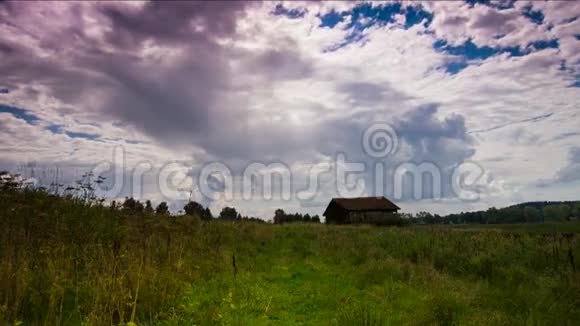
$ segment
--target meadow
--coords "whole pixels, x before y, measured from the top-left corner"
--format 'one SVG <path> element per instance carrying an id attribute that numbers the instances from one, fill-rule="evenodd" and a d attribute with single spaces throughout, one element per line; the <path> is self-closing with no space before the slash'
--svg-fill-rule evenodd
<path id="1" fill-rule="evenodd" d="M 130 214 L 104 206 L 53 196 L 40 191 L 8 191 L 0 191 L 0 321 L 9 325 L 368 325 L 414 324 L 523 325 L 574 325 L 580 320 L 580 228 L 578 222 L 506 226 L 419 226 L 397 227 L 343 226 L 299 223 L 278 225 L 250 222 L 203 221 L 195 216 L 157 216 L 149 214 Z"/>

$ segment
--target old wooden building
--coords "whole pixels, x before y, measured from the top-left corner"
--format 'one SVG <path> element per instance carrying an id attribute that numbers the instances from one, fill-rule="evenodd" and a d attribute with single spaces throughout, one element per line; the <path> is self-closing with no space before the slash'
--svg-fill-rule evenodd
<path id="1" fill-rule="evenodd" d="M 360 197 L 358 198 L 332 198 L 323 215 L 324 215 L 328 224 L 377 224 L 381 225 L 394 224 L 398 224 L 400 219 L 396 213 L 400 208 L 385 197 Z"/>

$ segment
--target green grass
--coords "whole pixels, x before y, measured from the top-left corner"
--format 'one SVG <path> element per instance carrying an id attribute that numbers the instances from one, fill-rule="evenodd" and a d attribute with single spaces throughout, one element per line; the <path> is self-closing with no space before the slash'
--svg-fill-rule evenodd
<path id="1" fill-rule="evenodd" d="M 133 216 L 101 206 L 88 207 L 80 202 L 53 197 L 40 192 L 4 192 L 0 197 L 0 319 L 9 324 L 21 322 L 26 325 L 109 325 L 113 324 L 162 325 L 314 325 L 465 324 L 529 324 L 574 325 L 580 318 L 580 271 L 571 262 L 571 256 L 578 265 L 580 251 L 578 224 L 465 227 L 452 226 L 392 228 L 361 226 L 331 226 L 306 224 L 276 225 L 252 223 L 203 222 L 194 217 Z"/>
<path id="2" fill-rule="evenodd" d="M 482 230 L 491 230 L 509 232 L 536 233 L 580 233 L 580 221 L 573 221 L 569 222 L 556 222 L 534 223 L 497 224 L 466 224 L 444 225 L 417 225 L 414 227 L 423 228 L 451 228 L 461 230 L 477 231 Z"/>

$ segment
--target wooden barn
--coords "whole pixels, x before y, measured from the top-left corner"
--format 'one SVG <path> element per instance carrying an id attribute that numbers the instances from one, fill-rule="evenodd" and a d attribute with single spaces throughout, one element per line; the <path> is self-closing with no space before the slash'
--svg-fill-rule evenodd
<path id="1" fill-rule="evenodd" d="M 361 197 L 357 198 L 332 198 L 323 215 L 325 216 L 327 224 L 375 224 L 382 225 L 397 224 L 400 220 L 396 213 L 400 208 L 385 197 Z"/>

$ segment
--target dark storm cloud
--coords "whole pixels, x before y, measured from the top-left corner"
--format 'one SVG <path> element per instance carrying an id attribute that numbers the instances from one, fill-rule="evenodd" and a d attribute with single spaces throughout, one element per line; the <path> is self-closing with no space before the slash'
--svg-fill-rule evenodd
<path id="1" fill-rule="evenodd" d="M 370 111 L 357 114 L 344 119 L 340 119 L 329 122 L 322 126 L 317 136 L 321 140 L 317 143 L 317 147 L 320 152 L 333 157 L 340 152 L 347 154 L 347 159 L 359 162 L 364 162 L 369 166 L 375 163 L 376 159 L 368 155 L 364 150 L 362 136 L 365 130 L 377 122 L 386 122 L 394 129 L 399 143 L 398 151 L 388 156 L 384 160 L 388 167 L 392 168 L 404 162 L 410 162 L 418 164 L 424 162 L 431 162 L 438 166 L 442 171 L 446 171 L 458 164 L 472 157 L 475 153 L 473 139 L 468 135 L 464 118 L 460 115 L 452 115 L 442 119 L 437 116 L 437 106 L 433 105 L 415 107 L 401 116 L 396 116 L 390 120 L 381 119 L 376 112 Z"/>
<path id="2" fill-rule="evenodd" d="M 13 54 L 15 50 L 14 49 L 13 47 L 6 43 L 4 43 L 0 42 L 0 52 L 6 55 Z"/>
<path id="3" fill-rule="evenodd" d="M 121 48 L 138 46 L 146 41 L 168 45 L 174 52 L 172 62 L 151 66 L 151 61 L 135 60 L 126 56 L 106 62 L 96 61 L 92 65 L 105 67 L 106 74 L 118 84 L 106 104 L 107 112 L 127 122 L 168 145 L 194 144 L 203 148 L 211 156 L 226 158 L 242 158 L 271 157 L 284 148 L 292 148 L 292 135 L 296 133 L 284 124 L 261 125 L 258 130 L 250 130 L 247 126 L 251 117 L 248 111 L 246 96 L 237 94 L 254 91 L 250 85 L 241 85 L 229 65 L 230 60 L 240 60 L 247 76 L 255 76 L 270 82 L 305 78 L 311 74 L 312 66 L 297 49 L 292 40 L 280 39 L 269 48 L 257 53 L 220 45 L 217 39 L 236 36 L 235 21 L 243 16 L 245 8 L 256 3 L 229 2 L 225 3 L 179 3 L 175 7 L 157 4 L 149 4 L 139 11 L 114 8 L 108 8 L 102 12 L 113 22 L 113 28 L 107 36 L 110 41 Z M 170 29 L 163 23 L 164 19 L 172 21 Z M 159 30 L 150 27 L 161 25 Z M 239 145 L 243 138 L 245 145 Z"/>
<path id="4" fill-rule="evenodd" d="M 148 2 L 140 8 L 114 3 L 100 3 L 91 14 L 95 18 L 101 16 L 105 38 L 101 40 L 88 37 L 83 26 L 72 21 L 69 28 L 26 32 L 34 39 L 42 40 L 42 48 L 59 55 L 40 56 L 34 47 L 0 38 L 0 51 L 6 54 L 0 64 L 5 84 L 11 87 L 28 84 L 32 81 L 47 87 L 51 95 L 79 111 L 97 111 L 103 120 L 119 119 L 166 143 L 196 143 L 197 136 L 209 130 L 211 121 L 228 123 L 228 116 L 220 116 L 225 110 L 214 110 L 216 97 L 230 90 L 232 77 L 227 67 L 228 50 L 218 44 L 216 39 L 234 36 L 236 21 L 251 3 L 235 2 Z M 0 10 L 2 23 L 24 30 L 18 23 L 27 20 L 27 14 L 35 8 L 26 4 L 12 4 Z M 155 59 L 146 58 L 139 53 L 157 45 L 168 52 Z M 70 13 L 74 16 L 89 9 L 75 5 L 70 6 Z M 96 98 L 89 104 L 86 100 L 87 96 Z M 58 46 L 50 40 L 60 40 Z"/>
<path id="5" fill-rule="evenodd" d="M 441 174 L 441 188 L 436 190 L 432 178 L 422 178 L 423 198 L 429 198 L 439 191 L 442 197 L 455 197 L 451 184 L 454 169 L 459 165 L 472 158 L 475 153 L 474 139 L 468 134 L 464 117 L 458 114 L 453 114 L 442 118 L 437 116 L 438 107 L 434 105 L 426 105 L 411 111 L 395 122 L 394 127 L 400 138 L 405 157 L 403 162 L 410 162 L 414 164 L 428 163 L 436 166 Z M 414 188 L 412 179 L 407 178 L 403 180 L 403 200 L 412 200 Z M 392 185 L 386 184 L 387 188 Z"/>
<path id="6" fill-rule="evenodd" d="M 410 140 L 416 141 L 420 139 L 429 138 L 437 139 L 441 137 L 467 139 L 467 132 L 464 119 L 461 115 L 456 114 L 441 120 L 436 119 L 435 115 L 438 109 L 436 105 L 428 105 L 426 106 L 422 106 L 404 115 L 404 119 L 399 122 L 399 128 L 407 137 Z"/>
<path id="7" fill-rule="evenodd" d="M 109 114 L 114 115 L 167 144 L 198 143 L 201 138 L 209 134 L 213 121 L 226 120 L 221 118 L 216 106 L 215 99 L 230 88 L 231 77 L 226 60 L 228 55 L 227 50 L 216 43 L 218 37 L 229 37 L 236 33 L 235 25 L 237 19 L 244 15 L 244 11 L 250 3 L 240 1 L 236 2 L 173 2 L 169 3 L 149 2 L 143 8 L 136 10 L 120 6 L 105 6 L 99 10 L 111 20 L 112 27 L 106 36 L 111 44 L 119 48 L 134 51 L 142 49 L 144 40 L 156 45 L 169 45 L 175 58 L 168 62 L 157 65 L 153 62 L 136 59 L 126 56 L 112 56 L 105 61 L 100 57 L 94 62 L 94 66 L 102 66 L 109 77 L 116 81 L 118 86 L 106 102 L 105 109 Z"/>
<path id="8" fill-rule="evenodd" d="M 151 67 L 145 62 L 134 61 L 127 58 L 118 58 L 103 67 L 109 78 L 115 81 L 115 85 L 111 90 L 103 108 L 106 113 L 127 122 L 148 134 L 163 141 L 183 142 L 201 132 L 207 131 L 209 118 L 209 111 L 213 99 L 221 86 L 221 77 L 223 73 L 218 63 L 203 64 L 209 60 L 210 53 L 204 53 L 205 49 L 197 48 L 197 60 L 184 59 L 173 67 L 166 69 L 158 69 Z"/>
<path id="9" fill-rule="evenodd" d="M 236 23 L 248 7 L 257 3 L 233 2 L 149 2 L 138 8 L 115 3 L 100 3 L 90 15 L 101 18 L 104 39 L 94 39 L 85 32 L 81 24 L 61 30 L 39 31 L 35 38 L 60 40 L 61 56 L 39 56 L 33 47 L 0 39 L 4 52 L 11 53 L 0 64 L 7 87 L 16 87 L 34 82 L 48 87 L 49 93 L 67 105 L 60 108 L 61 113 L 92 112 L 100 121 L 115 120 L 134 127 L 168 146 L 197 145 L 205 149 L 209 155 L 220 157 L 248 156 L 253 157 L 261 152 L 276 153 L 278 148 L 273 140 L 293 142 L 288 126 L 275 124 L 261 127 L 260 132 L 248 131 L 247 125 L 249 117 L 245 100 L 237 97 L 236 93 L 251 90 L 249 85 L 240 86 L 229 66 L 230 59 L 242 60 L 249 74 L 259 76 L 262 80 L 275 81 L 303 78 L 311 74 L 312 66 L 296 48 L 291 39 L 281 39 L 269 49 L 256 53 L 222 46 L 218 40 L 236 36 Z M 19 22 L 33 7 L 19 4 L 10 8 L 10 14 L 3 13 L 2 19 Z M 142 55 L 143 51 L 156 47 L 162 51 L 153 58 Z M 247 139 L 248 148 L 239 145 L 240 139 Z M 50 51 L 55 50 L 53 42 L 45 41 Z M 90 9 L 74 7 L 73 14 Z M 269 132 L 272 136 L 264 139 L 263 134 Z"/>
<path id="10" fill-rule="evenodd" d="M 144 40 L 154 40 L 158 42 L 188 42 L 220 36 L 228 36 L 235 33 L 235 23 L 250 3 L 246 1 L 235 1 L 231 2 L 221 1 L 152 1 L 146 3 L 141 9 L 137 10 L 123 6 L 104 6 L 99 10 L 112 21 L 113 27 L 108 36 L 111 43 L 124 48 L 131 48 L 136 46 Z"/>
<path id="11" fill-rule="evenodd" d="M 32 41 L 16 45 L 11 40 L 0 37 L 0 51 L 6 54 L 0 64 L 7 87 L 14 88 L 34 82 L 47 87 L 51 95 L 65 103 L 58 113 L 89 112 L 102 121 L 117 121 L 136 128 L 166 146 L 194 145 L 203 148 L 209 158 L 232 162 L 263 161 L 282 161 L 288 164 L 321 153 L 332 156 L 341 151 L 363 160 L 369 159 L 362 151 L 360 139 L 363 132 L 374 121 L 376 112 L 367 111 L 339 117 L 329 117 L 314 121 L 309 126 L 293 125 L 284 120 L 265 122 L 250 126 L 257 113 L 249 112 L 246 93 L 254 91 L 249 85 L 241 85 L 228 63 L 238 59 L 250 76 L 256 76 L 265 83 L 305 78 L 312 74 L 314 67 L 291 39 L 279 39 L 268 48 L 253 52 L 224 46 L 219 40 L 237 37 L 236 22 L 253 3 L 237 2 L 148 2 L 139 8 L 120 3 L 99 3 L 95 8 L 73 5 L 68 13 L 71 24 L 49 30 L 32 30 L 32 39 L 42 39 L 41 48 L 59 55 L 40 56 Z M 435 107 L 421 107 L 391 122 L 409 148 L 412 159 L 440 161 L 445 165 L 459 162 L 472 154 L 473 150 L 466 138 L 464 121 L 459 115 L 437 120 Z M 337 90 L 349 96 L 355 106 L 374 106 L 384 102 L 398 106 L 411 98 L 388 85 L 364 81 L 355 81 L 338 85 Z M 17 3 L 0 16 L 4 23 L 12 25 L 31 19 L 25 15 L 35 7 Z M 83 14 L 98 17 L 103 37 L 93 35 L 77 16 Z M 392 117 L 398 108 L 389 108 Z"/>
<path id="12" fill-rule="evenodd" d="M 284 123 L 261 126 L 259 130 L 249 130 L 247 126 L 249 118 L 244 99 L 227 100 L 241 90 L 228 67 L 228 60 L 239 53 L 218 44 L 217 38 L 235 36 L 235 19 L 243 16 L 244 3 L 179 3 L 168 4 L 148 3 L 142 8 L 127 8 L 108 3 L 100 4 L 98 11 L 110 25 L 104 26 L 106 43 L 98 47 L 94 45 L 103 40 L 95 40 L 70 28 L 60 31 L 47 31 L 48 35 L 34 35 L 47 40 L 55 37 L 56 32 L 60 33 L 62 56 L 40 56 L 34 47 L 27 44 L 15 44 L 9 40 L 0 40 L 6 55 L 0 63 L 3 73 L 3 83 L 12 88 L 23 86 L 34 92 L 34 88 L 27 86 L 32 82 L 46 87 L 50 94 L 66 104 L 58 108 L 60 114 L 92 113 L 97 121 L 115 120 L 138 129 L 167 146 L 197 145 L 213 157 L 229 159 L 240 157 L 244 159 L 257 158 L 274 158 L 283 150 L 294 153 L 293 149 L 304 144 L 303 138 Z M 300 78 L 310 73 L 311 65 L 287 42 L 280 42 L 277 46 L 256 55 L 246 52 L 244 60 L 249 63 L 253 73 L 263 76 L 267 80 L 279 80 Z M 20 4 L 10 9 L 10 15 L 2 15 L 3 19 L 17 20 L 31 8 Z M 165 52 L 155 59 L 146 58 L 139 53 L 151 46 L 160 46 Z M 245 145 L 239 145 L 243 138 Z M 34 111 L 41 108 L 29 108 Z"/>
<path id="13" fill-rule="evenodd" d="M 372 196 L 377 195 L 393 196 L 393 184 L 396 169 L 402 164 L 409 163 L 418 165 L 422 163 L 434 164 L 441 174 L 441 189 L 433 189 L 434 185 L 429 178 L 422 182 L 425 198 L 429 198 L 439 191 L 442 197 L 454 197 L 451 186 L 451 177 L 454 167 L 472 158 L 475 152 L 473 139 L 467 133 L 464 118 L 460 115 L 452 115 L 445 117 L 438 117 L 437 105 L 427 105 L 411 109 L 401 116 L 395 116 L 387 120 L 375 110 L 366 111 L 330 121 L 326 121 L 317 128 L 316 136 L 311 140 L 312 145 L 320 152 L 334 159 L 338 153 L 344 154 L 346 162 L 365 163 L 365 171 L 357 175 L 365 180 L 367 194 Z M 398 142 L 398 150 L 382 158 L 374 158 L 365 152 L 362 136 L 365 130 L 377 122 L 389 124 L 395 131 Z M 385 165 L 385 175 L 382 182 L 385 193 L 375 193 L 378 181 L 374 172 L 374 165 L 380 162 Z M 412 178 L 404 178 L 403 183 L 403 198 L 397 198 L 403 201 L 412 199 L 414 187 Z M 338 194 L 329 194 L 330 197 Z M 302 203 L 308 205 L 313 203 Z"/>

